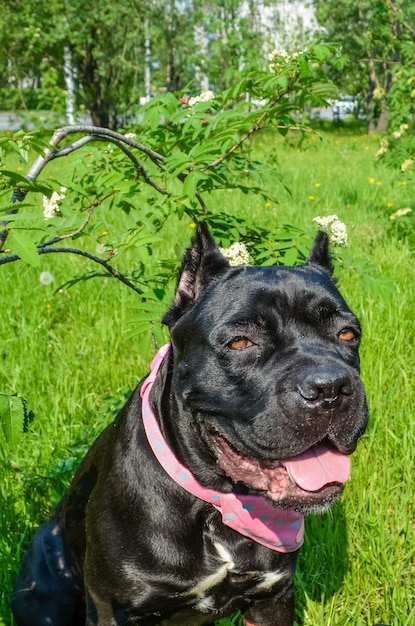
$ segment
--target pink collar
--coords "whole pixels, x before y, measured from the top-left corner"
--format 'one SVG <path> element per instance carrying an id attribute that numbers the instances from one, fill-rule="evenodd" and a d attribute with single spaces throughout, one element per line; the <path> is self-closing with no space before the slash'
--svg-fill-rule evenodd
<path id="1" fill-rule="evenodd" d="M 231 493 L 223 493 L 206 488 L 199 484 L 189 470 L 178 461 L 168 446 L 162 435 L 157 421 L 149 403 L 149 396 L 151 388 L 161 364 L 170 349 L 170 344 L 166 344 L 156 354 L 151 364 L 151 373 L 142 385 L 140 394 L 143 400 L 142 407 L 142 414 L 145 431 L 151 447 L 157 459 L 169 476 L 186 490 L 201 499 L 211 504 L 221 512 L 223 523 L 240 533 L 267 547 L 280 552 L 293 552 L 299 549 L 303 543 L 304 525 L 304 519 L 302 515 L 292 510 L 281 509 L 268 503 L 264 497 L 257 495 L 243 495 Z"/>

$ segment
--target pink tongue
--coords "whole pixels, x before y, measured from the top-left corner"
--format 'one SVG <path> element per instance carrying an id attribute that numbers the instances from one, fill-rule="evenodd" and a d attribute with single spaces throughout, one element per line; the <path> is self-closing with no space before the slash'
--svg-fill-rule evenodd
<path id="1" fill-rule="evenodd" d="M 332 483 L 344 483 L 349 479 L 350 473 L 350 457 L 338 451 L 322 445 L 316 445 L 297 456 L 282 462 L 292 480 L 302 489 L 310 492 L 317 491 L 326 485 Z"/>

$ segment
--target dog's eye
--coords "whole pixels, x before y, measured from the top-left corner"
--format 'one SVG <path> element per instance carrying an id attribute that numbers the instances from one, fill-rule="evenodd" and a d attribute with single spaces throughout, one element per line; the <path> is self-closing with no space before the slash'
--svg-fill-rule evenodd
<path id="1" fill-rule="evenodd" d="M 338 334 L 338 338 L 343 341 L 349 342 L 354 340 L 357 338 L 354 330 L 346 327 L 341 330 Z"/>
<path id="2" fill-rule="evenodd" d="M 248 339 L 249 338 L 243 337 L 236 337 L 233 339 L 227 344 L 230 349 L 235 350 L 239 350 L 244 349 L 253 345 L 253 342 Z"/>

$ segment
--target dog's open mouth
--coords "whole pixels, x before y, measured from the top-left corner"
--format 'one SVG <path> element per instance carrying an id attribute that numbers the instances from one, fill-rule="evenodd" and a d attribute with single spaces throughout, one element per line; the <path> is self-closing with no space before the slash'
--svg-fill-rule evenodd
<path id="1" fill-rule="evenodd" d="M 316 502 L 325 500 L 329 494 L 333 496 L 340 494 L 343 485 L 350 477 L 350 457 L 323 443 L 317 444 L 300 454 L 285 460 L 270 462 L 248 457 L 239 452 L 222 436 L 215 434 L 213 440 L 218 465 L 229 478 L 235 483 L 241 482 L 249 488 L 260 491 L 265 491 L 268 498 L 277 503 L 287 503 L 304 500 Z"/>

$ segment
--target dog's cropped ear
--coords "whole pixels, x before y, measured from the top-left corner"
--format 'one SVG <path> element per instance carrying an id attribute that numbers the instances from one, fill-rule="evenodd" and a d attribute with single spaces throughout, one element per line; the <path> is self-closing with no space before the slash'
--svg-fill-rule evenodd
<path id="1" fill-rule="evenodd" d="M 334 269 L 333 266 L 329 248 L 329 238 L 326 232 L 320 230 L 317 234 L 312 245 L 309 255 L 307 259 L 306 264 L 317 265 L 327 270 L 332 274 Z"/>
<path id="2" fill-rule="evenodd" d="M 185 312 L 190 309 L 193 305 L 200 297 L 211 280 L 225 269 L 230 267 L 228 262 L 220 252 L 217 245 L 204 222 L 200 222 L 197 227 L 196 235 L 192 241 L 192 246 L 188 248 L 184 257 L 173 303 L 170 309 L 164 316 L 162 321 L 171 328 Z"/>

